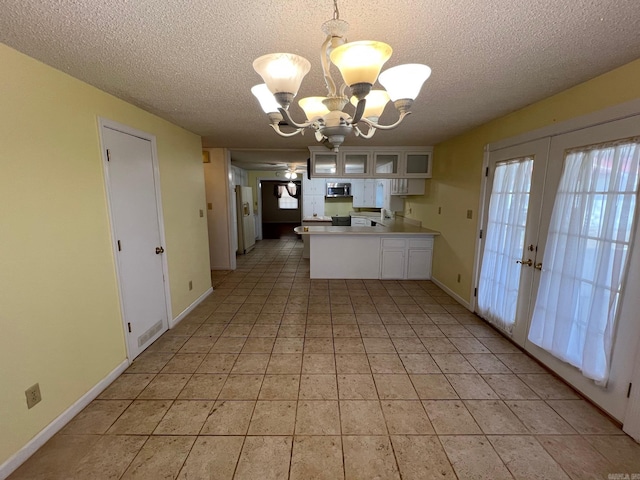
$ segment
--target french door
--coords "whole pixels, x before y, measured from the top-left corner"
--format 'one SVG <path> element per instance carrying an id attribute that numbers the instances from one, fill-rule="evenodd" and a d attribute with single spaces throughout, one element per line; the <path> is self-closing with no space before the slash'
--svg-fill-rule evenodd
<path id="1" fill-rule="evenodd" d="M 534 279 L 534 267 L 537 263 L 538 226 L 540 218 L 544 183 L 550 140 L 546 138 L 525 144 L 498 150 L 490 155 L 488 168 L 484 218 L 482 227 L 483 253 L 479 271 L 477 313 L 509 336 L 519 345 L 524 345 L 527 334 L 531 292 Z"/>
<path id="2" fill-rule="evenodd" d="M 640 248 L 634 248 L 634 239 L 640 239 L 640 224 L 637 210 L 630 242 L 625 248 L 629 248 L 629 257 L 617 311 L 617 319 L 613 333 L 608 383 L 599 386 L 579 370 L 536 345 L 528 338 L 539 289 L 550 225 L 568 151 L 640 135 L 640 115 L 491 152 L 489 156 L 489 175 L 487 179 L 480 267 L 479 271 L 477 313 L 510 336 L 513 341 L 546 365 L 615 418 L 624 421 L 630 379 L 633 373 L 634 356 L 640 337 L 640 324 L 637 320 L 637 313 L 640 309 Z M 524 206 L 522 189 L 502 192 L 497 181 L 509 169 L 515 172 L 516 164 L 531 160 L 533 164 L 525 222 L 511 228 L 503 227 L 513 218 L 521 218 Z M 507 309 L 486 308 L 493 305 L 491 300 L 509 295 L 514 303 Z M 512 197 L 496 219 L 495 210 L 492 217 L 492 205 L 498 202 L 500 196 Z M 502 284 L 494 281 L 504 270 L 513 272 Z M 504 317 L 504 312 L 516 312 L 510 317 Z M 502 316 L 492 317 L 497 310 Z M 506 254 L 507 246 L 511 247 L 510 254 Z M 578 261 L 589 262 L 587 257 Z M 491 251 L 498 247 L 498 254 Z M 582 308 L 579 302 L 575 308 Z"/>

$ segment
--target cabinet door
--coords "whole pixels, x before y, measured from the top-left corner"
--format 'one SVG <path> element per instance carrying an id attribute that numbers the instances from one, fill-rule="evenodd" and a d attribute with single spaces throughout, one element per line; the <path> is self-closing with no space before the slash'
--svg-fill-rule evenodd
<path id="1" fill-rule="evenodd" d="M 353 179 L 351 182 L 351 189 L 353 197 L 353 206 L 358 208 L 363 207 L 367 207 L 366 203 L 365 192 L 365 184 L 363 179 Z"/>
<path id="2" fill-rule="evenodd" d="M 304 194 L 303 192 L 302 201 L 302 213 L 303 217 L 311 217 L 313 214 L 314 195 L 308 194 Z"/>
<path id="3" fill-rule="evenodd" d="M 374 153 L 374 170 L 373 172 L 375 177 L 386 178 L 392 178 L 398 176 L 400 164 L 401 154 L 399 153 L 385 152 L 383 153 Z"/>
<path id="4" fill-rule="evenodd" d="M 323 153 L 313 152 L 311 160 L 312 176 L 327 177 L 335 176 L 339 170 L 338 159 L 338 154 L 334 153 Z"/>
<path id="5" fill-rule="evenodd" d="M 432 250 L 428 249 L 408 249 L 407 275 L 407 279 L 430 279 L 431 275 Z"/>
<path id="6" fill-rule="evenodd" d="M 314 195 L 313 198 L 313 208 L 312 215 L 314 214 L 317 216 L 324 216 L 325 214 L 325 208 L 324 195 Z"/>
<path id="7" fill-rule="evenodd" d="M 405 249 L 382 249 L 381 262 L 381 268 L 380 279 L 401 279 L 405 278 Z"/>
<path id="8" fill-rule="evenodd" d="M 364 207 L 376 207 L 376 180 L 372 179 L 368 179 L 363 182 Z"/>
<path id="9" fill-rule="evenodd" d="M 357 176 L 362 177 L 371 176 L 370 160 L 372 156 L 367 152 L 343 152 L 343 174 L 346 176 Z"/>
<path id="10" fill-rule="evenodd" d="M 403 176 L 410 177 L 431 178 L 431 157 L 432 155 L 430 151 L 420 152 L 415 152 L 406 152 L 403 164 L 403 168 L 400 173 Z"/>

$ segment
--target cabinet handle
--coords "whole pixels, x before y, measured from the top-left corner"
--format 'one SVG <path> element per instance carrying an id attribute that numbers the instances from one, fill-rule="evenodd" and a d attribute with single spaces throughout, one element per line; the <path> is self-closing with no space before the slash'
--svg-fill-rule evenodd
<path id="1" fill-rule="evenodd" d="M 524 265 L 531 267 L 533 265 L 533 261 L 530 259 L 529 259 L 526 261 L 517 260 L 516 263 Z"/>

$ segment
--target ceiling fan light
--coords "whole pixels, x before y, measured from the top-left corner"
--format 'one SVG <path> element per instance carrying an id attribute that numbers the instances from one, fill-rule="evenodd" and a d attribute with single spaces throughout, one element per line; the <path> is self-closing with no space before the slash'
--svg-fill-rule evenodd
<path id="1" fill-rule="evenodd" d="M 363 115 L 366 118 L 378 118 L 381 116 L 384 109 L 390 98 L 388 93 L 383 90 L 371 90 L 369 94 L 365 97 L 366 103 L 365 109 Z M 353 105 L 357 107 L 358 101 L 357 97 L 352 96 L 350 100 Z"/>
<path id="2" fill-rule="evenodd" d="M 264 113 L 270 113 L 277 112 L 280 106 L 273 95 L 268 88 L 266 84 L 258 84 L 251 88 L 251 93 L 257 98 Z"/>
<path id="3" fill-rule="evenodd" d="M 262 77 L 265 83 L 272 94 L 287 93 L 295 96 L 299 89 L 304 76 L 310 71 L 311 66 L 309 61 L 302 57 L 294 54 L 286 53 L 276 53 L 262 56 L 253 61 L 253 69 Z"/>
<path id="4" fill-rule="evenodd" d="M 380 84 L 385 87 L 392 101 L 403 99 L 415 100 L 419 93 L 422 86 L 431 74 L 431 68 L 425 65 L 419 64 L 406 64 L 390 68 L 381 73 L 379 77 Z"/>
<path id="5" fill-rule="evenodd" d="M 330 112 L 323 102 L 327 97 L 306 97 L 299 100 L 298 103 L 305 113 L 308 121 L 315 117 L 323 116 Z"/>
<path id="6" fill-rule="evenodd" d="M 392 54 L 392 48 L 386 43 L 374 41 L 359 41 L 347 43 L 336 48 L 331 52 L 330 57 L 331 61 L 337 66 L 341 73 L 345 83 L 350 87 L 356 84 L 363 83 L 373 85 L 376 81 L 382 67 Z"/>

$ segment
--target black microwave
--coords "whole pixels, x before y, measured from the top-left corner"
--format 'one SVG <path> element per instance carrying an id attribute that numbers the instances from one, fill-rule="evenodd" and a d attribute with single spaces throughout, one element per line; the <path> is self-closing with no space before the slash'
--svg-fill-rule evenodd
<path id="1" fill-rule="evenodd" d="M 329 181 L 326 185 L 326 198 L 347 197 L 352 197 L 351 188 L 351 183 L 329 183 Z"/>

